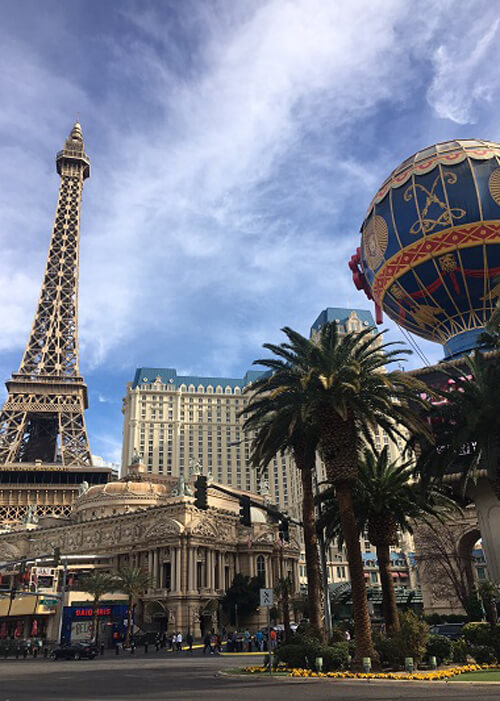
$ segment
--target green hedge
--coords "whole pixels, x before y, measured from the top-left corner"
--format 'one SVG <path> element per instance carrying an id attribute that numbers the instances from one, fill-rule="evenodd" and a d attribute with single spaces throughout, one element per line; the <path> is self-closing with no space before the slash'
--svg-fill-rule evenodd
<path id="1" fill-rule="evenodd" d="M 452 651 L 452 641 L 447 637 L 440 635 L 430 635 L 426 645 L 426 653 L 427 657 L 435 656 L 437 660 L 438 664 L 440 664 L 445 660 L 451 659 Z"/>
<path id="2" fill-rule="evenodd" d="M 474 659 L 477 664 L 492 664 L 497 661 L 494 649 L 492 647 L 485 645 L 471 645 L 469 649 L 469 653 Z"/>
<path id="3" fill-rule="evenodd" d="M 349 646 L 347 642 L 340 642 L 329 645 L 322 645 L 318 639 L 307 636 L 296 636 L 290 643 L 280 646 L 276 652 L 277 661 L 285 663 L 290 667 L 300 668 L 315 669 L 315 661 L 317 657 L 323 657 L 323 671 L 335 671 L 347 668 L 349 660 Z"/>

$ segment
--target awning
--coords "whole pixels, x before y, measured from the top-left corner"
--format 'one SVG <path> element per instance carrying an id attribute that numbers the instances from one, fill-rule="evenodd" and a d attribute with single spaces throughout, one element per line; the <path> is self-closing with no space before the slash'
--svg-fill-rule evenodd
<path id="1" fill-rule="evenodd" d="M 364 574 L 365 580 L 367 577 L 368 579 L 370 575 L 368 575 L 370 574 L 365 572 Z"/>
<path id="2" fill-rule="evenodd" d="M 5 597 L 0 600 L 0 616 L 6 616 L 8 615 L 12 617 L 23 615 L 33 615 L 35 610 L 36 602 L 36 597 L 32 596 L 26 597 L 17 597 L 13 600 L 9 611 L 10 597 Z"/>
<path id="3" fill-rule="evenodd" d="M 400 572 L 399 575 L 400 578 L 408 578 L 408 573 L 404 572 Z"/>
<path id="4" fill-rule="evenodd" d="M 399 578 L 399 574 L 397 572 L 393 572 L 392 571 L 391 576 L 395 579 Z"/>

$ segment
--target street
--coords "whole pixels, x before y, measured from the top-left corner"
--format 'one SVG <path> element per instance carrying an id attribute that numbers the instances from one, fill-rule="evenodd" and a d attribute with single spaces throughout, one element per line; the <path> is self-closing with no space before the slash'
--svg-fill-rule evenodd
<path id="1" fill-rule="evenodd" d="M 194 655 L 157 653 L 146 655 L 140 650 L 134 655 L 113 656 L 109 654 L 91 661 L 12 660 L 0 660 L 0 701 L 79 701 L 113 699 L 117 701 L 132 699 L 139 701 L 170 699 L 232 699 L 243 701 L 250 699 L 262 699 L 266 701 L 304 699 L 318 700 L 330 698 L 375 701 L 402 699 L 429 701 L 433 699 L 473 699 L 477 701 L 499 699 L 500 687 L 496 685 L 431 683 L 427 682 L 416 683 L 316 680 L 229 676 L 220 675 L 219 671 L 259 663 L 262 657 L 241 655 L 228 657 L 212 656 L 204 657 L 198 650 Z"/>

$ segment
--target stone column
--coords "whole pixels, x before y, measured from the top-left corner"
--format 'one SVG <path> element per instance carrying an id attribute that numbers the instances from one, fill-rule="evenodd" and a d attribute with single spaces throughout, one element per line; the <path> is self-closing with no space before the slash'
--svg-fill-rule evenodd
<path id="1" fill-rule="evenodd" d="M 171 567 L 172 589 L 175 593 L 176 592 L 180 591 L 180 586 L 181 582 L 180 575 L 181 575 L 180 568 L 180 547 L 175 547 L 171 549 Z"/>
<path id="2" fill-rule="evenodd" d="M 299 576 L 299 564 L 297 560 L 294 560 L 293 570 L 294 572 L 294 591 L 297 593 L 299 590 L 300 586 L 299 581 L 300 583 Z"/>
<path id="3" fill-rule="evenodd" d="M 211 592 L 213 589 L 213 574 L 214 576 L 213 567 L 213 552 L 211 549 L 207 549 L 207 558 L 206 556 L 207 564 L 207 587 Z"/>
<path id="4" fill-rule="evenodd" d="M 225 574 L 224 569 L 224 565 L 222 552 L 219 550 L 217 553 L 218 573 L 219 582 L 217 583 L 219 591 L 224 589 L 224 578 Z"/>
<path id="5" fill-rule="evenodd" d="M 152 585 L 155 590 L 159 587 L 158 580 L 158 549 L 154 549 L 152 554 L 153 556 L 153 583 Z"/>
<path id="6" fill-rule="evenodd" d="M 470 495 L 475 503 L 482 540 L 483 548 L 485 553 L 488 573 L 492 582 L 500 585 L 500 539 L 498 535 L 500 532 L 500 502 L 496 497 L 494 491 L 486 478 L 480 478 L 475 486 L 469 490 Z"/>
<path id="7" fill-rule="evenodd" d="M 150 549 L 147 553 L 147 563 L 149 579 L 149 585 L 148 589 L 154 587 L 153 580 L 153 555 L 151 550 Z"/>

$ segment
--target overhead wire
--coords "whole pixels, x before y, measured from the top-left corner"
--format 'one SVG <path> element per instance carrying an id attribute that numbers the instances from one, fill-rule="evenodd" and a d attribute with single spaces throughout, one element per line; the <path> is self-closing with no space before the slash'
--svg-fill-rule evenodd
<path id="1" fill-rule="evenodd" d="M 424 353 L 420 348 L 414 338 L 403 328 L 396 322 L 396 324 L 407 341 L 410 345 L 415 351 L 424 364 L 429 367 L 431 364 L 430 362 Z"/>

